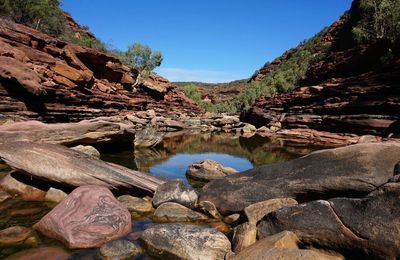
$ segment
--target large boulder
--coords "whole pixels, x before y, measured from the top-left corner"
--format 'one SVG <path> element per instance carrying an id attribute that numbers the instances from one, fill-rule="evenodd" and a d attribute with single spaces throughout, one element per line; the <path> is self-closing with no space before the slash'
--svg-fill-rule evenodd
<path id="1" fill-rule="evenodd" d="M 99 186 L 90 185 L 86 186 L 82 186 L 76 189 L 51 211 L 38 222 L 33 227 L 49 237 L 59 240 L 70 248 L 84 248 L 99 247 L 106 242 L 113 240 L 128 234 L 131 230 L 131 217 L 129 211 L 118 202 L 107 188 Z"/>
<path id="2" fill-rule="evenodd" d="M 153 201 L 153 206 L 157 207 L 166 202 L 175 202 L 185 206 L 189 208 L 194 208 L 197 202 L 198 196 L 195 190 L 192 189 L 185 186 L 179 179 L 175 181 L 170 181 L 160 185 L 157 189 L 154 194 Z"/>
<path id="3" fill-rule="evenodd" d="M 285 207 L 267 215 L 258 225 L 258 234 L 260 238 L 266 237 L 284 230 L 290 230 L 297 234 L 299 238 L 303 243 L 317 247 L 327 248 L 344 252 L 348 258 L 355 258 L 396 259 L 400 257 L 400 207 L 398 200 L 400 193 L 400 183 L 388 183 L 364 198 L 335 198 L 327 201 L 321 200 L 289 207 Z"/>
<path id="4" fill-rule="evenodd" d="M 10 143 L 0 144 L 0 158 L 6 162 L 9 166 L 29 175 L 37 178 L 43 180 L 73 187 L 85 185 L 97 185 L 109 187 L 111 189 L 128 189 L 130 193 L 153 193 L 164 181 L 152 175 L 128 169 L 124 167 L 99 160 L 77 151 L 65 147 L 60 145 L 50 144 L 43 144 L 27 142 L 8 142 Z"/>
<path id="5" fill-rule="evenodd" d="M 201 160 L 203 161 L 199 161 L 195 162 L 189 166 L 186 172 L 186 176 L 190 179 L 196 180 L 198 181 L 207 182 L 213 180 L 222 178 L 226 176 L 231 175 L 235 173 L 238 173 L 238 171 L 230 167 L 228 167 L 224 166 L 217 162 L 213 160 Z"/>
<path id="6" fill-rule="evenodd" d="M 100 118 L 96 119 L 83 121 L 76 123 L 70 123 L 48 124 L 37 121 L 26 121 L 13 123 L 0 126 L 0 143 L 15 141 L 24 141 L 70 145 L 68 146 L 83 144 L 97 144 L 110 143 L 133 142 L 134 136 L 134 132 L 129 125 L 122 123 L 109 121 Z"/>
<path id="7" fill-rule="evenodd" d="M 393 174 L 393 168 L 400 158 L 400 145 L 391 143 L 376 144 L 368 143 L 333 149 L 318 151 L 297 159 L 284 163 L 260 166 L 242 173 L 233 175 L 208 183 L 202 190 L 200 194 L 200 201 L 208 200 L 214 203 L 222 214 L 228 214 L 240 211 L 252 204 L 269 199 L 286 197 L 295 199 L 300 202 L 316 200 L 322 198 L 329 198 L 343 196 L 364 196 L 386 182 Z"/>
<path id="8" fill-rule="evenodd" d="M 143 232 L 141 237 L 147 250 L 150 255 L 164 259 L 199 259 L 224 259 L 226 253 L 230 252 L 231 245 L 227 237 L 220 232 L 212 228 L 207 228 L 193 225 L 177 224 L 162 224 L 150 227 Z"/>

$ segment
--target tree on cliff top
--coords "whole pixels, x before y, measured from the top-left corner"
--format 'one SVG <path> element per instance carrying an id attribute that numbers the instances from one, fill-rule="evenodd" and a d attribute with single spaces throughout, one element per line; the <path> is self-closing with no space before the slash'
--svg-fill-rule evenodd
<path id="1" fill-rule="evenodd" d="M 160 66 L 163 60 L 162 53 L 157 51 L 153 52 L 149 46 L 140 44 L 139 43 L 135 43 L 129 46 L 127 52 L 119 52 L 115 55 L 124 63 L 138 71 L 138 76 L 134 85 L 135 86 L 141 83 L 147 77 L 149 73 L 157 67 Z"/>
<path id="2" fill-rule="evenodd" d="M 360 3 L 360 8 L 362 12 L 362 15 L 356 27 L 353 28 L 353 33 L 359 42 L 372 42 L 378 40 L 387 40 L 394 44 L 399 43 L 400 39 L 400 0 L 362 0 Z"/>
<path id="3" fill-rule="evenodd" d="M 7 17 L 18 23 L 21 23 L 33 28 L 54 36 L 58 36 L 62 34 L 64 30 L 65 26 L 65 17 L 60 7 L 62 1 L 58 0 L 0 0 L 0 15 Z"/>

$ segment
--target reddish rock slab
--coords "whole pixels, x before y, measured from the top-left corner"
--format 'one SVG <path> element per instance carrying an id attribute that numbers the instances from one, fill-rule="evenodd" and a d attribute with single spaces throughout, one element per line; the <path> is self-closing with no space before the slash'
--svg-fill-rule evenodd
<path id="1" fill-rule="evenodd" d="M 38 222 L 34 227 L 45 235 L 63 242 L 68 248 L 88 248 L 99 247 L 109 241 L 114 240 L 128 234 L 131 230 L 131 217 L 129 212 L 113 195 L 107 188 L 100 186 L 89 185 L 83 186 L 76 189 L 51 211 Z"/>

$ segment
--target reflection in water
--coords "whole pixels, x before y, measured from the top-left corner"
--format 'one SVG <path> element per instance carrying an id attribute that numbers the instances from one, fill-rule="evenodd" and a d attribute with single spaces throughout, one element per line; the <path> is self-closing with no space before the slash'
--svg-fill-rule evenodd
<path id="1" fill-rule="evenodd" d="M 249 138 L 230 134 L 168 133 L 160 144 L 153 148 L 145 149 L 140 149 L 111 154 L 103 154 L 102 159 L 128 167 L 132 169 L 153 173 L 171 179 L 179 178 L 186 182 L 185 173 L 189 165 L 198 160 L 211 159 L 216 161 L 224 165 L 243 171 L 262 164 L 268 164 L 287 161 L 309 153 L 318 148 L 316 147 L 288 147 L 281 143 L 273 142 L 270 139 L 256 135 Z"/>
<path id="2" fill-rule="evenodd" d="M 195 161 L 205 159 L 212 159 L 238 170 L 242 171 L 261 164 L 273 163 L 286 161 L 309 153 L 317 148 L 287 146 L 283 143 L 272 142 L 267 138 L 256 136 L 249 138 L 240 137 L 228 134 L 219 134 L 169 133 L 159 145 L 150 149 L 131 150 L 118 153 L 103 154 L 102 159 L 134 169 L 146 172 L 151 172 L 172 179 L 180 178 L 186 182 L 185 173 L 189 164 Z M 25 202 L 17 197 L 0 203 L 0 230 L 12 226 L 19 226 L 31 227 L 55 205 L 41 202 Z M 151 219 L 147 217 L 134 219 L 132 232 L 125 238 L 136 242 L 143 229 L 153 224 Z M 70 259 L 96 259 L 99 249 L 75 250 L 64 249 L 72 254 Z M 14 254 L 32 246 L 24 247 L 20 245 L 2 247 L 0 244 L 0 260 Z M 64 247 L 60 242 L 37 233 L 39 247 L 53 246 Z M 10 170 L 6 165 L 0 163 L 0 178 Z M 143 253 L 138 259 L 149 259 Z"/>
<path id="3" fill-rule="evenodd" d="M 162 163 L 155 165 L 151 167 L 149 172 L 156 175 L 160 175 L 169 179 L 180 179 L 187 183 L 185 176 L 186 171 L 191 164 L 199 160 L 212 159 L 216 161 L 225 166 L 231 167 L 239 171 L 244 171 L 252 168 L 253 166 L 248 159 L 238 157 L 226 154 L 214 153 L 207 153 L 189 154 L 179 153 L 174 155 L 166 161 Z"/>

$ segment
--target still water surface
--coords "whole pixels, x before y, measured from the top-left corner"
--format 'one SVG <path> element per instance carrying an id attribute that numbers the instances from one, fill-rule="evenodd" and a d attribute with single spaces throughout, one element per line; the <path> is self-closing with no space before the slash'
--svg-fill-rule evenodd
<path id="1" fill-rule="evenodd" d="M 153 148 L 109 153 L 102 153 L 102 159 L 111 162 L 133 169 L 151 173 L 169 179 L 181 179 L 188 185 L 185 173 L 189 165 L 198 160 L 212 159 L 224 165 L 243 171 L 258 165 L 282 162 L 307 154 L 314 150 L 318 147 L 294 146 L 279 142 L 274 142 L 259 136 L 255 136 L 247 138 L 226 134 L 213 135 L 209 134 L 187 133 L 170 133 L 164 137 L 163 142 Z M 51 210 L 55 206 L 48 203 L 38 202 L 24 202 L 19 197 L 0 203 L 0 230 L 12 226 L 21 226 L 30 227 Z M 65 250 L 72 254 L 71 259 L 96 259 L 98 249 L 68 251 L 60 242 L 45 237 L 35 232 L 36 239 L 30 244 L 23 244 L 12 246 L 0 246 L 0 259 L 28 259 L 32 248 L 39 248 L 46 255 L 48 246 L 56 246 Z M 145 216 L 133 220 L 132 232 L 129 239 L 135 241 L 146 227 L 153 224 L 150 216 Z M 142 254 L 138 259 L 148 259 L 148 256 Z"/>
<path id="2" fill-rule="evenodd" d="M 266 138 L 257 135 L 250 137 L 237 136 L 230 134 L 216 134 L 182 133 L 180 134 L 174 133 L 165 136 L 163 142 L 152 148 L 125 151 L 117 153 L 102 154 L 103 160 L 119 164 L 129 168 L 154 174 L 170 179 L 180 179 L 187 184 L 185 173 L 189 165 L 199 160 L 212 159 L 222 164 L 222 165 L 231 167 L 241 172 L 252 168 L 259 165 L 283 162 L 309 153 L 318 147 L 290 146 L 285 146 L 285 144 L 274 142 Z"/>

